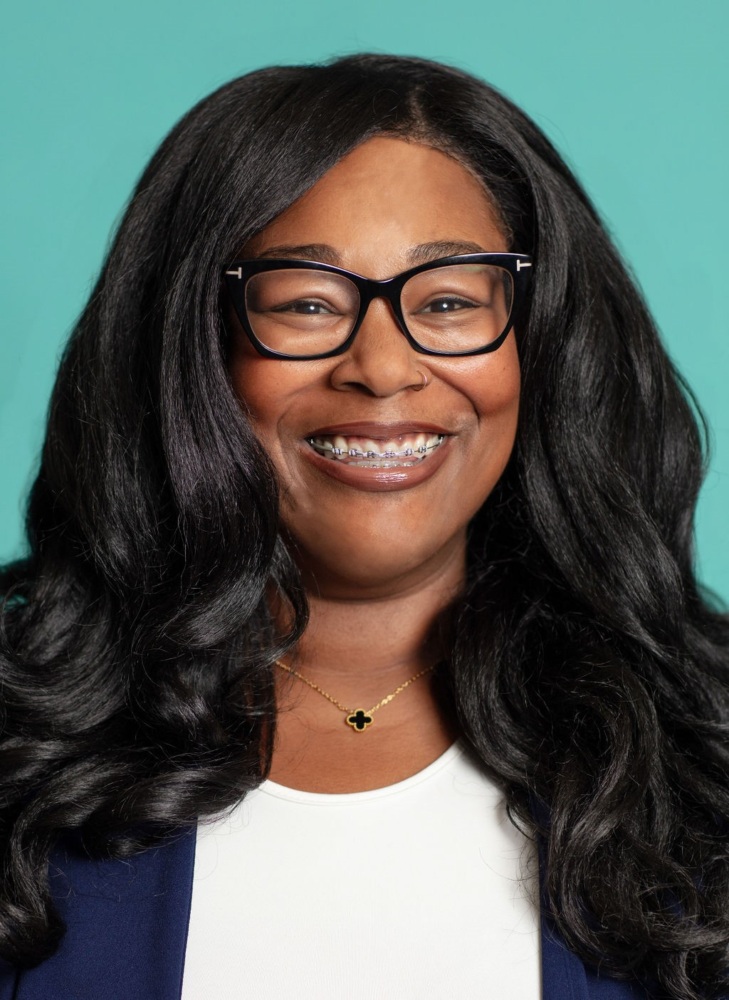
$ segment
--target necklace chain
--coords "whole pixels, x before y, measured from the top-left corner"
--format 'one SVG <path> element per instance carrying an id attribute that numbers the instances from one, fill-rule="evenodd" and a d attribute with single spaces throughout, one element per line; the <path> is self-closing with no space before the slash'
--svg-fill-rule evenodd
<path id="1" fill-rule="evenodd" d="M 357 732 L 361 732 L 373 722 L 372 716 L 374 712 L 388 704 L 400 693 L 415 681 L 434 669 L 434 665 L 425 668 L 411 677 L 367 711 L 360 709 L 351 709 L 346 707 L 319 686 L 288 665 L 276 659 L 274 664 L 296 677 L 325 698 L 346 715 L 345 721 Z"/>

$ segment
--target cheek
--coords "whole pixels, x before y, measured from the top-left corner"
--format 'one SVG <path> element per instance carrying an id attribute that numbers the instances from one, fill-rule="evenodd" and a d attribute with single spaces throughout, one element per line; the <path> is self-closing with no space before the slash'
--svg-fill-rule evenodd
<path id="1" fill-rule="evenodd" d="M 231 356 L 229 367 L 231 384 L 244 410 L 250 415 L 252 422 L 259 423 L 264 427 L 269 424 L 271 405 L 276 396 L 274 387 L 275 375 L 264 366 L 240 353 Z"/>
<path id="2" fill-rule="evenodd" d="M 281 402 L 291 390 L 296 388 L 296 379 L 302 375 L 290 363 L 264 357 L 254 348 L 231 307 L 228 313 L 229 344 L 228 353 L 228 371 L 232 387 L 244 410 L 248 415 L 257 437 L 266 445 L 270 443 L 281 416 Z"/>
<path id="3" fill-rule="evenodd" d="M 468 394 L 476 414 L 478 430 L 476 436 L 478 456 L 473 483 L 473 502 L 478 509 L 493 490 L 504 471 L 514 448 L 518 424 L 521 381 L 518 356 L 512 337 L 492 356 L 476 359 L 482 363 L 469 373 L 468 383 L 462 386 Z"/>
<path id="4" fill-rule="evenodd" d="M 511 449 L 515 436 L 518 417 L 521 383 L 520 367 L 514 337 L 509 337 L 504 345 L 497 351 L 490 355 L 467 359 L 470 363 L 457 372 L 457 388 L 470 400 L 482 433 L 487 434 L 493 444 L 501 443 Z"/>
<path id="5" fill-rule="evenodd" d="M 301 373 L 291 369 L 291 364 L 261 357 L 250 345 L 243 344 L 239 340 L 232 345 L 229 357 L 228 369 L 232 387 L 246 413 L 257 436 L 269 451 L 275 440 L 276 430 L 282 418 L 285 400 L 295 391 Z"/>

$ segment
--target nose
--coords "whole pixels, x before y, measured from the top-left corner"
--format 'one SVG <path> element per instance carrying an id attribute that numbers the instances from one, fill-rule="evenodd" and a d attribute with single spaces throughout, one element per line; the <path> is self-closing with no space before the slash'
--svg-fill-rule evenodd
<path id="1" fill-rule="evenodd" d="M 423 377 L 419 370 L 423 368 L 424 357 L 413 349 L 399 327 L 389 303 L 381 298 L 375 298 L 370 303 L 353 343 L 347 352 L 335 359 L 337 363 L 331 373 L 332 386 L 341 390 L 360 390 L 377 397 L 388 397 L 408 388 L 423 388 Z"/>

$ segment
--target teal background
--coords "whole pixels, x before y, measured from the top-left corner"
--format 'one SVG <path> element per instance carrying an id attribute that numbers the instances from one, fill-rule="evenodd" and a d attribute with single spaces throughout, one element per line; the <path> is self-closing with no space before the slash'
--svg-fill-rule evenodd
<path id="1" fill-rule="evenodd" d="M 272 62 L 309 62 L 359 50 L 413 54 L 456 64 L 492 82 L 522 106 L 544 128 L 583 180 L 645 291 L 671 354 L 697 394 L 712 427 L 713 458 L 700 503 L 697 526 L 700 576 L 725 599 L 729 596 L 729 416 L 727 324 L 725 306 L 729 218 L 726 101 L 729 90 L 729 4 L 722 0 L 613 0 L 609 3 L 570 0 L 384 1 L 348 5 L 345 0 L 237 0 L 123 0 L 35 0 L 5 7 L 0 47 L 3 152 L 0 162 L 0 282 L 0 561 L 22 552 L 22 504 L 33 475 L 58 353 L 92 285 L 111 233 L 138 174 L 167 130 L 197 100 L 231 77 Z"/>

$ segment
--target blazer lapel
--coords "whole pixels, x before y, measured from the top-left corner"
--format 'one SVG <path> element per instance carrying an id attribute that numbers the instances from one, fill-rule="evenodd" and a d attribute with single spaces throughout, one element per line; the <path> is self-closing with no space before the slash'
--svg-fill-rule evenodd
<path id="1" fill-rule="evenodd" d="M 196 829 L 183 830 L 170 842 L 123 861 L 91 861 L 67 847 L 56 852 L 51 864 L 51 890 L 68 930 L 57 953 L 37 967 L 19 974 L 13 1000 L 47 1000 L 52 997 L 80 1000 L 180 1000 L 192 889 Z"/>
<path id="2" fill-rule="evenodd" d="M 570 951 L 552 924 L 543 905 L 541 920 L 542 968 L 542 1000 L 649 1000 L 649 994 L 635 982 L 618 980 L 601 976 L 586 967 L 576 955 Z M 652 995 L 657 1000 L 661 999 L 656 995 Z"/>

